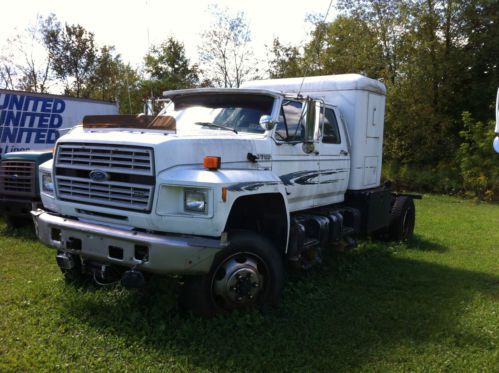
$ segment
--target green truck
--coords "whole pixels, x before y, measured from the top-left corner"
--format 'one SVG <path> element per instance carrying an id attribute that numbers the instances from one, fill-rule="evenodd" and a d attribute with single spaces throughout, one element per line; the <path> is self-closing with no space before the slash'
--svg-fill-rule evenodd
<path id="1" fill-rule="evenodd" d="M 52 158 L 52 150 L 30 150 L 32 151 L 15 152 L 4 154 L 0 161 L 0 210 L 3 217 L 9 227 L 14 228 L 18 228 L 24 225 L 31 223 L 30 211 L 41 203 L 40 196 L 40 188 L 37 175 L 39 165 Z"/>

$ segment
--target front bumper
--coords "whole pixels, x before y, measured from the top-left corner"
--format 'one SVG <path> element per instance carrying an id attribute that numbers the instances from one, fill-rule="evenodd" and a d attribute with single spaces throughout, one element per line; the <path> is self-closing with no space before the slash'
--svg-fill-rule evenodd
<path id="1" fill-rule="evenodd" d="M 95 260 L 104 263 L 136 268 L 143 271 L 164 274 L 203 274 L 209 272 L 215 255 L 226 246 L 220 239 L 205 238 L 196 236 L 181 236 L 154 234 L 116 228 L 77 220 L 54 215 L 39 209 L 31 212 L 38 238 L 47 245 L 57 249 L 79 255 L 84 259 Z M 144 248 L 147 248 L 147 256 L 143 258 Z"/>

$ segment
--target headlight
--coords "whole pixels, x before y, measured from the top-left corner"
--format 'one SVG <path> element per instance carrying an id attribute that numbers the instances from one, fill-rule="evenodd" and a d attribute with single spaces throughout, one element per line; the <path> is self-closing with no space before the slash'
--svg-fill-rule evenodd
<path id="1" fill-rule="evenodd" d="M 184 190 L 184 210 L 193 212 L 202 213 L 207 213 L 207 192 L 200 190 Z"/>
<path id="2" fill-rule="evenodd" d="M 42 172 L 42 190 L 45 192 L 49 193 L 53 193 L 54 191 L 54 185 L 51 174 L 46 172 Z"/>

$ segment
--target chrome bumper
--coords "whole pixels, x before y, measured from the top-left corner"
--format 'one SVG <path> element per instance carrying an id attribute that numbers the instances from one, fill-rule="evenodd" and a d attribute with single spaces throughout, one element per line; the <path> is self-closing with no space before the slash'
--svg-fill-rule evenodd
<path id="1" fill-rule="evenodd" d="M 167 274 L 201 274 L 209 272 L 212 263 L 215 256 L 225 245 L 221 240 L 194 236 L 178 236 L 154 234 L 125 230 L 71 219 L 51 214 L 39 209 L 31 212 L 38 238 L 44 243 L 59 250 L 70 252 L 79 255 L 85 259 L 91 259 L 106 263 L 136 268 L 147 272 Z M 137 258 L 137 246 L 142 254 L 147 247 L 147 256 L 143 258 Z M 116 255 L 117 251 L 123 255 Z"/>

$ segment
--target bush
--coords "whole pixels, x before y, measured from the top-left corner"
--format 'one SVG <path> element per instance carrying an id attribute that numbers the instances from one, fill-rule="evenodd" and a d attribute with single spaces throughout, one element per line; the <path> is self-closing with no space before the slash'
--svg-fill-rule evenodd
<path id="1" fill-rule="evenodd" d="M 462 129 L 459 133 L 461 142 L 455 156 L 435 164 L 412 164 L 391 160 L 385 160 L 383 167 L 383 178 L 393 182 L 397 189 L 414 191 L 453 194 L 459 193 L 471 197 L 487 200 L 499 201 L 499 157 L 493 150 L 492 143 L 494 136 L 494 124 L 492 120 L 487 123 L 474 121 L 469 112 L 463 112 L 462 117 Z"/>
<path id="2" fill-rule="evenodd" d="M 457 159 L 459 163 L 460 171 L 464 190 L 468 193 L 483 199 L 492 200 L 499 200 L 499 156 L 493 151 L 492 143 L 494 136 L 494 125 L 493 121 L 486 123 L 474 121 L 469 112 L 462 113 L 463 129 L 459 134 L 463 140 L 457 153 Z"/>

